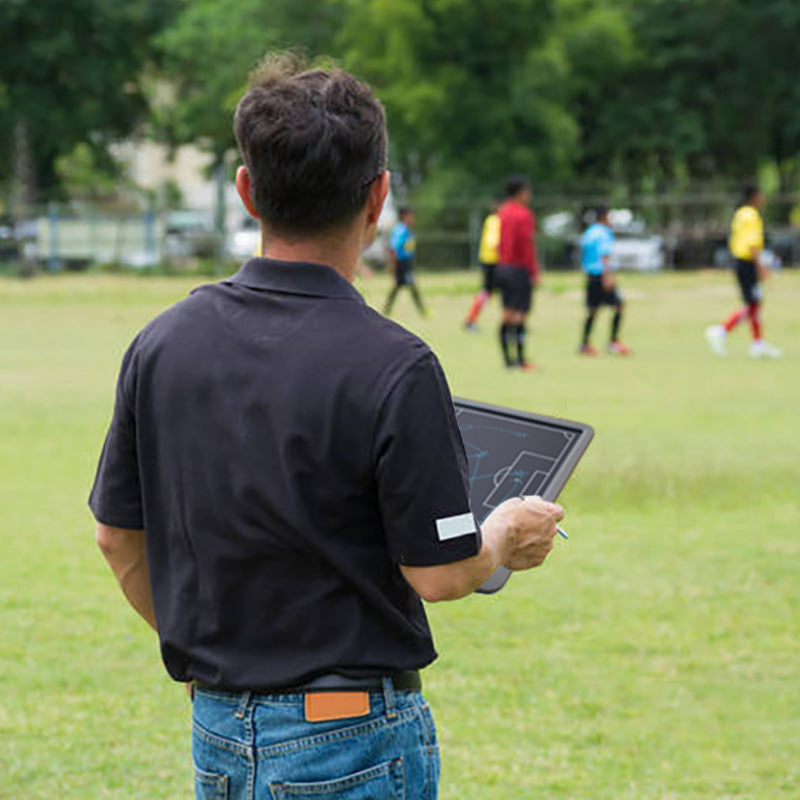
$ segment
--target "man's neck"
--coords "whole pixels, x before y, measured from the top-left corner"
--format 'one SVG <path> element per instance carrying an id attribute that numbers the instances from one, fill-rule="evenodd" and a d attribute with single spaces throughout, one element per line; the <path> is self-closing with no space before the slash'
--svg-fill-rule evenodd
<path id="1" fill-rule="evenodd" d="M 262 257 L 287 262 L 299 262 L 320 264 L 331 267 L 350 282 L 354 280 L 357 262 L 360 254 L 360 242 L 356 237 L 338 234 L 305 239 L 289 240 L 279 238 L 262 231 Z"/>

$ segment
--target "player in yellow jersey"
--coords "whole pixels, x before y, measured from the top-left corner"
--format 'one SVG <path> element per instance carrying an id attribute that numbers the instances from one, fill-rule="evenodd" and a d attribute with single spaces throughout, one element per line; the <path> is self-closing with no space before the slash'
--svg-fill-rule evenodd
<path id="1" fill-rule="evenodd" d="M 483 225 L 479 249 L 479 260 L 483 274 L 483 286 L 474 299 L 464 324 L 466 329 L 472 331 L 477 330 L 476 324 L 479 316 L 494 288 L 494 274 L 498 259 L 498 251 L 500 239 L 500 219 L 498 215 L 498 205 L 496 201 L 491 204 L 490 213 L 486 218 Z"/>
<path id="2" fill-rule="evenodd" d="M 729 247 L 735 262 L 736 274 L 744 305 L 732 313 L 723 324 L 710 327 L 706 330 L 706 336 L 713 353 L 724 357 L 727 334 L 746 318 L 750 321 L 752 335 L 750 355 L 755 358 L 779 358 L 782 354 L 780 350 L 762 339 L 763 326 L 760 313 L 763 296 L 761 283 L 768 277 L 769 272 L 764 255 L 764 227 L 760 211 L 766 199 L 756 184 L 748 184 L 743 188 L 742 201 L 732 220 Z"/>

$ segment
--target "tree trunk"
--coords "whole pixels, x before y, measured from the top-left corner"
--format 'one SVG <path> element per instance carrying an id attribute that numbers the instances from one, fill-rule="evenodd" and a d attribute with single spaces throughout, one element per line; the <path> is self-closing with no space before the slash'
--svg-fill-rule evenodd
<path id="1" fill-rule="evenodd" d="M 32 215 L 37 198 L 37 192 L 35 166 L 32 156 L 27 124 L 24 118 L 19 117 L 16 122 L 14 130 L 14 169 L 12 183 L 12 214 L 18 218 Z"/>

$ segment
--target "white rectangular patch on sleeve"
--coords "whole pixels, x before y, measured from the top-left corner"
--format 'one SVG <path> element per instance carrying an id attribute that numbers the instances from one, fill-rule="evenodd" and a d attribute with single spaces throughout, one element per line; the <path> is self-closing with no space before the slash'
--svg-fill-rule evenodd
<path id="1" fill-rule="evenodd" d="M 438 519 L 437 518 L 436 523 L 439 541 L 445 541 L 462 536 L 475 533 L 477 531 L 472 513 L 467 513 L 459 515 Z"/>

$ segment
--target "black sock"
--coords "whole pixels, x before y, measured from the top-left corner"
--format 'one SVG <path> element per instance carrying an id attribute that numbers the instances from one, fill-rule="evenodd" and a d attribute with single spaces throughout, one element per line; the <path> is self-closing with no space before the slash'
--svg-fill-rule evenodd
<path id="1" fill-rule="evenodd" d="M 410 286 L 412 297 L 416 305 L 419 312 L 422 316 L 425 316 L 427 312 L 418 289 L 413 282 Z"/>
<path id="2" fill-rule="evenodd" d="M 392 289 L 387 297 L 384 307 L 383 313 L 387 316 L 390 314 L 396 297 L 399 290 L 399 286 L 395 285 Z"/>
<path id="3" fill-rule="evenodd" d="M 622 314 L 622 308 L 617 308 L 612 321 L 611 334 L 611 341 L 615 343 L 618 339 L 619 329 L 621 324 Z"/>
<path id="4" fill-rule="evenodd" d="M 583 337 L 583 341 L 582 343 L 584 347 L 588 346 L 594 321 L 595 316 L 594 312 L 587 315 L 584 327 Z"/>
<path id="5" fill-rule="evenodd" d="M 521 365 L 525 363 L 524 349 L 526 333 L 524 325 L 519 324 L 515 326 L 515 336 L 517 347 L 518 363 Z"/>
<path id="6" fill-rule="evenodd" d="M 509 353 L 509 342 L 512 326 L 503 322 L 500 327 L 500 340 L 503 354 L 506 366 L 512 366 L 513 363 Z"/>

